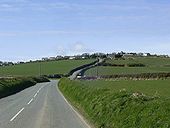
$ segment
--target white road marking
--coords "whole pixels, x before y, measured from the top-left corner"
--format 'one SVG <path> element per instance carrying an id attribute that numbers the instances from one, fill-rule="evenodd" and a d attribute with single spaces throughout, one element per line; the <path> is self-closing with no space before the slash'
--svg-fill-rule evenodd
<path id="1" fill-rule="evenodd" d="M 11 123 L 22 111 L 26 108 L 22 108 L 12 119 L 11 117 L 11 121 L 10 119 Z M 35 98 L 43 87 L 39 88 L 39 89 L 35 95 L 34 94 L 34 98 Z M 32 98 L 27 104 L 29 104 L 27 105 L 31 104 L 31 102 L 35 99 Z"/>
<path id="2" fill-rule="evenodd" d="M 33 101 L 33 97 L 28 103 L 28 105 Z"/>
<path id="3" fill-rule="evenodd" d="M 39 91 L 44 87 L 42 87 L 40 88 L 39 89 L 38 91 Z"/>
<path id="4" fill-rule="evenodd" d="M 88 128 L 92 128 L 90 126 L 84 119 L 73 107 L 67 100 L 58 88 L 60 94 L 63 98 L 65 101 L 69 106 L 76 114 L 81 120 L 83 123 L 84 121 L 84 123 L 87 127 Z"/>
<path id="5" fill-rule="evenodd" d="M 11 123 L 22 111 L 26 108 L 22 108 L 12 119 L 11 117 L 11 121 L 10 119 Z"/>
<path id="6" fill-rule="evenodd" d="M 37 95 L 37 92 L 34 96 L 34 99 Z"/>

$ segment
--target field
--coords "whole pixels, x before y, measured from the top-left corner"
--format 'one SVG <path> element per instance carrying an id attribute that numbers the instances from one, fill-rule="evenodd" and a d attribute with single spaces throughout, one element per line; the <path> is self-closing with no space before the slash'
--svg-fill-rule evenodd
<path id="1" fill-rule="evenodd" d="M 91 124 L 94 124 L 94 127 L 99 128 L 169 128 L 170 126 L 170 77 L 165 79 L 157 79 L 153 80 L 149 79 L 146 80 L 114 79 L 88 80 L 88 81 L 83 80 L 71 81 L 67 79 L 61 79 L 59 86 L 61 90 L 68 100 L 77 108 L 89 119 Z M 136 57 L 134 58 L 130 58 L 114 60 L 106 60 L 104 64 L 93 68 L 86 71 L 85 74 L 87 76 L 112 76 L 116 74 L 141 74 L 142 79 L 142 73 L 149 73 L 147 74 L 156 73 L 170 73 L 170 58 L 140 57 Z M 148 76 L 151 78 L 151 75 Z"/>
<path id="2" fill-rule="evenodd" d="M 65 60 L 59 61 L 41 62 L 31 63 L 16 65 L 12 66 L 0 67 L 0 75 L 1 77 L 6 76 L 39 76 L 41 71 L 41 75 L 56 74 L 66 74 L 72 69 L 82 65 L 87 64 L 95 60 L 88 60 Z"/>
<path id="3" fill-rule="evenodd" d="M 118 60 L 107 60 L 106 63 L 115 64 L 123 64 L 125 65 L 139 63 L 146 65 L 143 67 L 126 67 L 128 66 L 123 67 L 105 66 L 100 66 L 87 70 L 85 73 L 86 76 L 94 76 L 98 75 L 100 76 L 105 75 L 122 74 L 130 74 L 147 73 L 153 73 L 166 72 L 170 72 L 170 58 L 161 58 L 141 57 L 137 57 L 132 59 Z"/>
<path id="4" fill-rule="evenodd" d="M 121 59 L 115 60 L 107 60 L 106 62 L 110 63 L 121 64 L 138 63 L 141 63 L 147 65 L 145 66 L 154 67 L 159 67 L 166 66 L 170 67 L 170 58 L 153 57 L 134 57 L 132 58 L 126 58 L 125 60 Z"/>
<path id="5" fill-rule="evenodd" d="M 92 81 L 71 81 L 67 79 L 62 79 L 59 84 L 59 88 L 70 102 L 84 114 L 96 128 L 138 128 L 136 127 L 145 128 L 170 128 L 170 83 L 170 79 L 164 80 L 150 80 L 146 81 L 142 80 L 138 81 L 129 80 L 113 81 L 100 80 Z"/>
<path id="6" fill-rule="evenodd" d="M 145 94 L 149 96 L 153 96 L 156 95 L 163 98 L 169 98 L 170 100 L 170 79 L 166 79 L 168 80 L 136 80 L 138 81 L 130 80 L 121 80 L 115 81 L 103 80 L 85 81 L 77 81 L 80 83 L 84 86 L 91 89 L 100 89 L 109 90 L 115 93 L 119 92 L 120 90 L 124 90 L 132 92 L 140 92 Z"/>
<path id="7" fill-rule="evenodd" d="M 85 74 L 87 76 L 96 76 L 98 74 L 99 76 L 106 75 L 121 74 L 131 74 L 146 73 L 151 73 L 166 72 L 170 72 L 170 67 L 159 67 L 161 68 L 153 67 L 108 67 L 101 66 L 97 67 L 87 70 Z"/>

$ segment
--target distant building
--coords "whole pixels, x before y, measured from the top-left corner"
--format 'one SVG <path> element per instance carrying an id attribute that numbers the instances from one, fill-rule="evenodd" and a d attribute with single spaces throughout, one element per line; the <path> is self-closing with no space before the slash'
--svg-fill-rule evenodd
<path id="1" fill-rule="evenodd" d="M 129 58 L 134 57 L 134 54 L 128 53 L 127 54 L 123 54 L 124 59 L 125 58 Z"/>
<path id="2" fill-rule="evenodd" d="M 56 60 L 56 58 L 54 57 L 50 57 L 49 60 Z"/>
<path id="3" fill-rule="evenodd" d="M 137 56 L 142 57 L 144 56 L 144 53 L 138 53 Z"/>
<path id="4" fill-rule="evenodd" d="M 59 60 L 63 59 L 63 56 L 57 56 L 56 59 Z"/>
<path id="5" fill-rule="evenodd" d="M 43 60 L 44 61 L 50 60 L 46 57 L 41 59 Z"/>
<path id="6" fill-rule="evenodd" d="M 69 59 L 72 60 L 76 58 L 75 56 L 70 56 Z"/>
<path id="7" fill-rule="evenodd" d="M 107 58 L 110 59 L 115 59 L 116 53 L 111 53 L 113 54 L 107 54 Z"/>

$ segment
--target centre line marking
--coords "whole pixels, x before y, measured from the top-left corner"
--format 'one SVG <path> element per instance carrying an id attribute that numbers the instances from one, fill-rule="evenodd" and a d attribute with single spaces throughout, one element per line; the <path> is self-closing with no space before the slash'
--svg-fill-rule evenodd
<path id="1" fill-rule="evenodd" d="M 33 101 L 33 97 L 28 103 L 28 105 Z"/>
<path id="2" fill-rule="evenodd" d="M 37 92 L 34 96 L 34 99 L 37 95 Z"/>
<path id="3" fill-rule="evenodd" d="M 22 108 L 10 121 L 12 122 L 14 119 L 26 108 Z"/>

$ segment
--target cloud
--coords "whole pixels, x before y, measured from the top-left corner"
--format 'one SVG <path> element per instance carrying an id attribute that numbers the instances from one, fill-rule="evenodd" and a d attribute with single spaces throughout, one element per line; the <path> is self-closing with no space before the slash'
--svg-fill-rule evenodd
<path id="1" fill-rule="evenodd" d="M 27 0 L 1 0 L 0 3 L 0 10 L 9 11 L 13 10 L 11 9 L 17 10 L 15 9 L 22 10 L 28 9 L 41 11 L 56 10 L 63 10 L 65 11 L 76 10 L 81 12 L 85 12 L 94 10 L 98 11 L 96 10 L 125 10 L 123 11 L 132 10 L 148 10 L 152 8 L 148 6 L 141 6 L 127 5 L 123 5 L 111 3 L 107 4 L 109 3 L 102 4 L 98 3 L 94 4 L 85 3 L 81 4 L 77 3 L 61 2 L 42 2 L 38 2 Z"/>
<path id="2" fill-rule="evenodd" d="M 0 3 L 0 11 L 21 11 L 26 10 L 30 9 L 29 10 L 37 11 L 41 11 L 58 10 L 70 10 L 77 9 L 81 6 L 78 4 L 76 4 L 64 2 L 47 2 L 49 3 L 43 2 L 35 2 L 27 0 L 1 0 Z"/>
<path id="3" fill-rule="evenodd" d="M 0 5 L 0 11 L 14 11 L 18 9 L 11 4 L 3 3 L 1 4 Z"/>
<path id="4" fill-rule="evenodd" d="M 88 52 L 89 53 L 93 52 L 93 50 L 89 48 L 88 47 L 88 46 L 81 42 L 75 42 L 77 43 L 72 43 L 65 45 L 65 46 L 61 44 L 56 46 L 57 55 L 75 55 L 84 53 Z"/>
<path id="5" fill-rule="evenodd" d="M 163 43 L 159 42 L 154 41 L 156 42 L 152 43 L 144 43 L 147 45 L 142 45 L 144 46 L 140 45 L 137 47 L 135 47 L 135 50 L 132 51 L 134 51 L 137 50 L 135 51 L 139 50 L 137 51 L 149 52 L 155 54 L 153 53 L 158 54 L 169 54 L 170 56 L 170 42 Z"/>
<path id="6" fill-rule="evenodd" d="M 0 32 L 0 37 L 12 36 L 16 36 L 16 33 L 10 32 Z"/>
<path id="7" fill-rule="evenodd" d="M 73 50 L 79 52 L 86 50 L 85 49 L 85 45 L 83 43 L 79 42 L 78 42 L 74 44 L 73 45 Z"/>
<path id="8" fill-rule="evenodd" d="M 67 55 L 67 53 L 68 49 L 61 45 L 58 45 L 56 49 L 57 53 L 57 55 Z"/>
<path id="9" fill-rule="evenodd" d="M 36 30 L 34 31 L 0 31 L 0 35 L 1 37 L 5 36 L 3 37 L 8 36 L 42 36 L 47 35 L 45 36 L 50 35 L 79 35 L 94 34 L 104 34 L 102 33 L 109 34 L 114 32 L 118 32 L 116 30 L 114 31 L 80 31 L 74 30 L 70 31 L 62 30 L 44 30 L 38 31 L 40 30 Z"/>
<path id="10" fill-rule="evenodd" d="M 87 47 L 84 43 L 80 42 L 77 42 L 70 45 L 70 52 L 74 54 L 81 54 L 87 52 L 92 52 L 93 50 Z"/>

